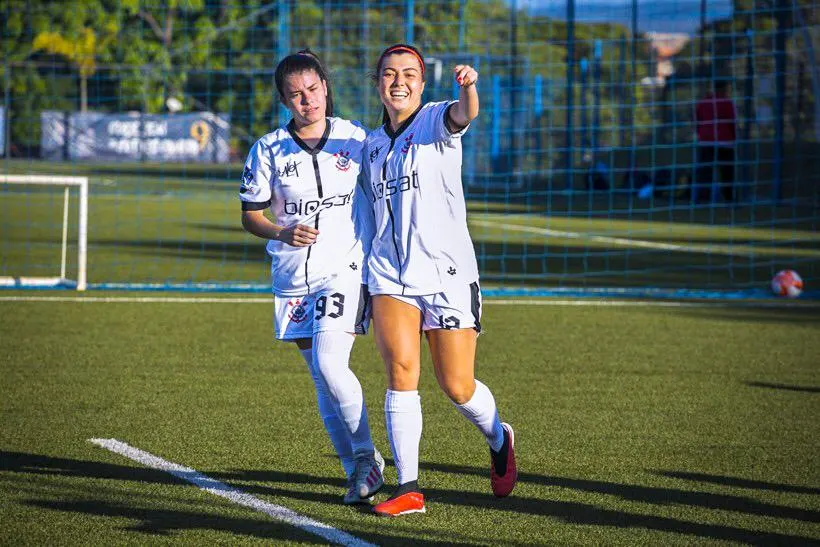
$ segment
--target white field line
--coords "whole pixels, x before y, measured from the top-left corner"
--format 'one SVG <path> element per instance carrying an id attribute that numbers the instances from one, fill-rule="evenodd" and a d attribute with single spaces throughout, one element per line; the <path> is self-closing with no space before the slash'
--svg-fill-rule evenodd
<path id="1" fill-rule="evenodd" d="M 667 243 L 636 239 L 605 236 L 586 233 L 565 231 L 512 224 L 472 219 L 469 223 L 489 227 L 495 227 L 507 230 L 531 233 L 548 236 L 571 239 L 585 240 L 618 246 L 646 248 L 663 250 L 739 256 L 754 256 L 754 252 L 747 249 L 734 249 L 728 246 L 706 245 L 687 245 Z"/>
<path id="2" fill-rule="evenodd" d="M 537 298 L 514 298 L 490 298 L 481 300 L 484 305 L 572 306 L 633 307 L 741 307 L 808 308 L 820 307 L 820 302 L 810 301 L 797 303 L 793 301 L 769 301 L 761 302 L 731 301 L 710 301 L 706 300 L 693 302 L 688 301 L 650 300 L 628 300 L 581 297 L 577 299 L 556 299 L 551 297 Z M 176 297 L 73 297 L 51 296 L 0 296 L 0 302 L 70 302 L 93 303 L 167 303 L 200 304 L 222 303 L 237 304 L 272 304 L 272 298 L 252 298 Z"/>
<path id="3" fill-rule="evenodd" d="M 319 536 L 332 543 L 347 546 L 373 546 L 371 544 L 335 528 L 299 514 L 285 507 L 269 503 L 209 477 L 193 469 L 168 461 L 115 439 L 103 439 L 93 438 L 90 442 L 148 467 L 164 471 L 193 484 L 202 490 L 240 505 L 254 509 L 270 516 L 275 520 L 284 522 L 305 531 Z"/>

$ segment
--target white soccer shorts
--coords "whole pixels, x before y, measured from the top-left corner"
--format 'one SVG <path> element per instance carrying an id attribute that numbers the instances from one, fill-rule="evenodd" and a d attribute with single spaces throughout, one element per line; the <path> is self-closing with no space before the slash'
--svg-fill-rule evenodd
<path id="1" fill-rule="evenodd" d="M 338 276 L 321 290 L 314 293 L 301 296 L 274 296 L 274 324 L 275 338 L 279 340 L 291 340 L 301 338 L 311 338 L 316 333 L 323 331 L 340 331 L 358 334 L 366 334 L 369 326 L 371 305 L 367 286 L 362 284 L 360 275 Z"/>
<path id="2" fill-rule="evenodd" d="M 411 305 L 420 310 L 422 314 L 422 327 L 423 331 L 439 329 L 459 329 L 472 328 L 479 333 L 481 332 L 481 294 L 479 285 L 477 281 L 469 284 L 448 287 L 446 291 L 430 295 L 418 296 L 388 295 L 393 298 Z"/>

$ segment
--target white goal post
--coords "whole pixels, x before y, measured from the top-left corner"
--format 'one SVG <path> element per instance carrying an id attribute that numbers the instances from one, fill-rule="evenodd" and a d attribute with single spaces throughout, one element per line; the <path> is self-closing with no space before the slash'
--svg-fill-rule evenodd
<path id="1" fill-rule="evenodd" d="M 71 285 L 76 285 L 76 290 L 85 291 L 87 284 L 87 242 L 88 220 L 88 178 L 74 176 L 0 175 L 0 184 L 15 184 L 65 187 L 64 191 L 60 277 L 16 277 L 0 276 L 0 286 L 39 287 L 53 287 Z M 66 261 L 68 242 L 69 188 L 76 185 L 79 189 L 78 239 L 77 276 L 76 282 L 66 278 Z"/>

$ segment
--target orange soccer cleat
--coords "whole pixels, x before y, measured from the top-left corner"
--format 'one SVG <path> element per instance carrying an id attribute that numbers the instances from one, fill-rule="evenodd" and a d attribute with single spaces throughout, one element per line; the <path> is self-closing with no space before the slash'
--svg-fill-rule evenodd
<path id="1" fill-rule="evenodd" d="M 506 423 L 501 423 L 504 430 L 504 442 L 498 454 L 491 449 L 491 487 L 495 496 L 500 497 L 505 497 L 509 495 L 516 485 L 518 476 L 514 450 L 514 433 L 512 427 Z"/>
<path id="2" fill-rule="evenodd" d="M 394 517 L 407 514 L 416 513 L 423 513 L 426 511 L 424 503 L 424 497 L 422 493 L 417 491 L 412 491 L 400 494 L 374 506 L 373 511 L 376 515 Z"/>

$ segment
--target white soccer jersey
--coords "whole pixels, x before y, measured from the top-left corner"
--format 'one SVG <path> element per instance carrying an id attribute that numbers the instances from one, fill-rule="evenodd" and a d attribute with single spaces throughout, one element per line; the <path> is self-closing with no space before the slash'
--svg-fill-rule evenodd
<path id="1" fill-rule="evenodd" d="M 304 295 L 318 290 L 344 268 L 366 274 L 366 264 L 362 264 L 371 237 L 361 235 L 362 225 L 353 202 L 366 200 L 357 183 L 366 131 L 359 123 L 337 118 L 329 118 L 325 132 L 315 149 L 311 149 L 295 133 L 293 122 L 262 137 L 252 146 L 245 164 L 239 196 L 244 210 L 260 210 L 270 207 L 273 223 L 288 227 L 298 222 L 317 228 L 320 232 L 313 246 L 295 247 L 277 240 L 268 240 L 267 251 L 271 258 L 273 293 L 284 296 Z"/>
<path id="2" fill-rule="evenodd" d="M 443 292 L 447 286 L 456 283 L 466 285 L 478 279 L 476 258 L 466 221 L 466 211 L 461 178 L 462 152 L 460 139 L 466 129 L 451 134 L 445 123 L 446 112 L 452 102 L 426 103 L 394 133 L 387 124 L 372 132 L 366 140 L 363 172 L 366 189 L 373 207 L 375 224 L 375 234 L 370 252 L 368 284 L 372 294 L 427 295 Z"/>

